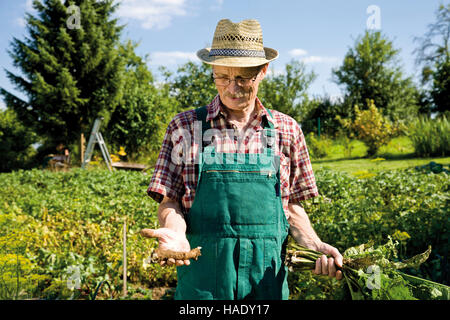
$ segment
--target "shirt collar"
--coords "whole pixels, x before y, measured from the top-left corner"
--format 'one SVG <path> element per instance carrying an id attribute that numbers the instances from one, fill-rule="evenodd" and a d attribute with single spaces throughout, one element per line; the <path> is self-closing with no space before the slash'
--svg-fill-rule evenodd
<path id="1" fill-rule="evenodd" d="M 223 113 L 222 110 L 223 105 L 220 99 L 220 98 L 219 94 L 217 94 L 210 104 L 207 107 L 207 116 L 206 121 L 209 121 L 214 119 L 219 116 L 219 114 Z M 257 96 L 256 99 L 256 104 L 259 109 L 260 114 L 264 117 L 274 125 L 274 129 L 278 127 L 273 118 L 261 102 Z"/>

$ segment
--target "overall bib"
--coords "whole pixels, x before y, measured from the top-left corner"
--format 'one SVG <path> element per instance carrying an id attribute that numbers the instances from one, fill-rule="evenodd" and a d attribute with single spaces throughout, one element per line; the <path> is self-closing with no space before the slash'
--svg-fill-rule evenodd
<path id="1" fill-rule="evenodd" d="M 279 173 L 280 159 L 269 148 L 263 154 L 216 153 L 212 145 L 201 149 L 199 156 L 199 175 L 194 202 L 189 212 L 185 217 L 187 225 L 187 238 L 192 249 L 200 245 L 202 254 L 197 261 L 191 260 L 191 265 L 177 267 L 178 283 L 174 299 L 206 300 L 239 300 L 243 299 L 272 300 L 288 299 L 287 270 L 284 261 L 289 226 L 282 208 Z M 198 119 L 202 120 L 203 131 L 210 127 L 206 120 L 206 107 L 196 109 Z M 268 120 L 264 126 L 272 130 L 266 131 L 273 134 L 273 125 Z"/>

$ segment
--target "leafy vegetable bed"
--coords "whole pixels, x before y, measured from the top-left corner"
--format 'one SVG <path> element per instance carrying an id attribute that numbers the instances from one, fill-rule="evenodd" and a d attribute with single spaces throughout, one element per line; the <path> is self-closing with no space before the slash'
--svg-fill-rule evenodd
<path id="1" fill-rule="evenodd" d="M 54 173 L 40 170 L 22 171 L 0 175 L 0 293 L 0 298 L 82 299 L 95 298 L 119 298 L 122 293 L 122 231 L 125 220 L 127 224 L 127 269 L 130 299 L 134 291 L 148 298 L 147 289 L 164 286 L 173 287 L 176 283 L 175 268 L 146 263 L 149 251 L 157 246 L 156 240 L 142 238 L 139 234 L 140 229 L 157 227 L 157 204 L 145 194 L 151 176 L 135 172 L 73 169 L 67 173 Z M 376 245 L 384 245 L 390 236 L 399 243 L 397 260 L 403 260 L 425 251 L 431 244 L 432 250 L 428 259 L 418 269 L 406 268 L 403 273 L 449 285 L 448 260 L 448 238 L 449 216 L 448 211 L 449 187 L 447 173 L 435 174 L 409 169 L 401 171 L 386 171 L 367 179 L 358 179 L 344 174 L 326 170 L 316 171 L 316 177 L 321 196 L 304 202 L 305 207 L 319 236 L 325 241 L 337 247 L 343 252 L 348 248 L 372 241 Z M 344 289 L 344 282 L 313 275 L 310 271 L 289 273 L 289 281 L 292 299 L 342 299 L 351 298 Z"/>

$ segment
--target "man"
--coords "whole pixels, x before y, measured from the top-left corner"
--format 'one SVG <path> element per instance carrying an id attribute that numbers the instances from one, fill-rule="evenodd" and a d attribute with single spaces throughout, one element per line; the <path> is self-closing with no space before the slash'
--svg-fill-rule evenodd
<path id="1" fill-rule="evenodd" d="M 160 203 L 158 214 L 161 229 L 145 229 L 148 235 L 159 238 L 159 248 L 177 251 L 187 251 L 198 246 L 202 247 L 198 260 L 168 260 L 167 264 L 177 266 L 178 282 L 175 299 L 288 299 L 287 276 L 284 258 L 288 232 L 299 244 L 331 256 L 318 259 L 314 272 L 341 279 L 342 257 L 337 249 L 321 241 L 314 231 L 300 201 L 317 196 L 317 189 L 302 131 L 294 119 L 275 110 L 265 109 L 257 97 L 259 83 L 267 73 L 269 62 L 277 58 L 278 51 L 263 46 L 261 28 L 257 20 L 245 20 L 235 24 L 225 18 L 217 24 L 211 48 L 199 50 L 197 54 L 202 61 L 213 66 L 213 76 L 218 94 L 208 106 L 178 114 L 169 125 L 148 191 L 149 195 Z M 199 132 L 203 133 L 200 139 L 195 139 Z"/>

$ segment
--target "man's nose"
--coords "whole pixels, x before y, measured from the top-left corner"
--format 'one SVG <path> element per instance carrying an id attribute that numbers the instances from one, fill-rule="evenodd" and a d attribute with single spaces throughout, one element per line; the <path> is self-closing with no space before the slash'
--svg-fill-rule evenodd
<path id="1" fill-rule="evenodd" d="M 232 80 L 234 81 L 231 81 L 227 88 L 230 93 L 236 93 L 241 91 L 243 89 L 238 85 L 236 80 Z"/>

